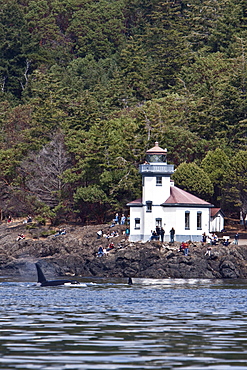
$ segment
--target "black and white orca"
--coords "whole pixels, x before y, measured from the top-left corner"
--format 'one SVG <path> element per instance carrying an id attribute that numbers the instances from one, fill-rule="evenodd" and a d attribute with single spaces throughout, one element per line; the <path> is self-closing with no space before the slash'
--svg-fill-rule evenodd
<path id="1" fill-rule="evenodd" d="M 46 279 L 41 268 L 38 263 L 35 263 L 35 264 L 37 271 L 38 278 L 38 282 L 42 287 L 45 286 L 53 286 L 64 285 L 69 283 L 70 284 L 79 284 L 79 282 L 75 280 L 46 280 Z"/>

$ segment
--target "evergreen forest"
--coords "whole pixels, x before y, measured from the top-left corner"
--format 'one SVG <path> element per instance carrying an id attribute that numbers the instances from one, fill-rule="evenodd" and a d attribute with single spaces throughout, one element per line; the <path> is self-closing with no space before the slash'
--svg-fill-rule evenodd
<path id="1" fill-rule="evenodd" d="M 173 176 L 176 185 L 222 209 L 226 216 L 238 217 L 241 211 L 244 217 L 247 212 L 247 1 L 241 0 L 0 0 L 0 203 L 1 217 L 33 215 L 41 220 L 49 218 L 53 224 L 69 220 L 78 220 L 83 224 L 92 222 L 99 223 L 111 220 L 115 212 L 127 212 L 126 203 L 141 196 L 141 177 L 138 171 L 139 164 L 144 162 L 146 150 L 154 146 L 155 141 L 168 150 L 168 163 L 174 163 L 176 170 Z"/>

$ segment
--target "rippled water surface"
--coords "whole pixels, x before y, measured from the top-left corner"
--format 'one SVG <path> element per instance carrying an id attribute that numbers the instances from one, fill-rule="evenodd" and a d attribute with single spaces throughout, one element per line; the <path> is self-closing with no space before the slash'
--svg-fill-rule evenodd
<path id="1" fill-rule="evenodd" d="M 247 369 L 247 281 L 197 280 L 168 279 L 170 280 L 135 279 L 133 286 L 128 286 L 124 280 L 81 280 L 80 286 L 39 287 L 33 282 L 10 281 L 2 277 L 0 281 L 0 369 L 44 369 L 48 370 L 79 369 L 139 369 L 205 369 L 210 370 Z"/>

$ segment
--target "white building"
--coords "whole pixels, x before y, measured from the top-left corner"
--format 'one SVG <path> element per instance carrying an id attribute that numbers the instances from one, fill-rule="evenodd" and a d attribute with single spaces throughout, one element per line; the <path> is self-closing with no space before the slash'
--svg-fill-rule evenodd
<path id="1" fill-rule="evenodd" d="M 224 227 L 224 219 L 221 218 L 219 223 L 212 214 L 213 205 L 197 197 L 174 186 L 170 178 L 174 171 L 174 166 L 167 164 L 167 150 L 160 148 L 156 142 L 154 147 L 146 152 L 147 156 L 145 163 L 139 166 L 139 171 L 142 176 L 142 198 L 133 201 L 127 204 L 130 208 L 130 241 L 145 241 L 149 240 L 152 232 L 157 226 L 165 230 L 164 241 L 170 241 L 170 231 L 172 227 L 175 229 L 175 241 L 181 241 L 191 240 L 194 241 L 201 241 L 204 231 L 207 235 L 212 231 L 221 231 Z"/>
<path id="2" fill-rule="evenodd" d="M 224 215 L 220 208 L 211 208 L 210 213 L 210 230 L 212 233 L 217 232 L 218 232 L 224 229 Z"/>

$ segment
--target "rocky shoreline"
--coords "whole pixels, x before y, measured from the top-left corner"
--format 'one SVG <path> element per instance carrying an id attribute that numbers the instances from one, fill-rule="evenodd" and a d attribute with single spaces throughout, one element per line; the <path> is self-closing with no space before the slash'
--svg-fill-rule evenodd
<path id="1" fill-rule="evenodd" d="M 106 233 L 109 229 L 109 225 L 80 226 L 76 225 L 63 225 L 66 229 L 66 235 L 54 236 L 54 228 L 42 226 L 28 226 L 19 221 L 10 224 L 2 223 L 0 227 L 0 276 L 28 276 L 35 280 L 36 276 L 34 263 L 38 261 L 48 276 L 106 277 L 110 278 L 114 277 L 123 278 L 131 277 L 136 278 L 197 278 L 205 279 L 224 278 L 247 278 L 247 245 L 236 246 L 232 244 L 225 248 L 222 244 L 212 247 L 210 256 L 205 254 L 208 246 L 196 243 L 190 246 L 189 255 L 185 256 L 179 250 L 179 243 L 169 244 L 155 241 L 144 243 L 132 243 L 125 239 L 123 233 L 125 226 L 116 226 L 119 236 L 110 239 L 114 244 L 114 248 L 101 258 L 97 254 L 100 244 L 105 248 L 110 241 L 103 237 L 97 239 L 97 232 L 100 228 Z M 17 241 L 17 236 L 23 232 L 25 239 Z"/>

